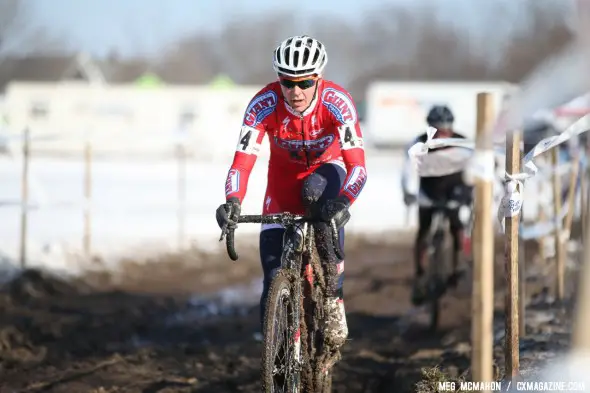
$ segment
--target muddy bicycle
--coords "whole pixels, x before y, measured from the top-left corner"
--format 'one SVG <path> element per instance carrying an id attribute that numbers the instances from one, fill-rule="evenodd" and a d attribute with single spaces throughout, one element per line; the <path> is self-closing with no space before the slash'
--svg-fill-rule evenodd
<path id="1" fill-rule="evenodd" d="M 324 334 L 326 319 L 324 303 L 327 277 L 317 251 L 314 222 L 319 221 L 305 216 L 287 213 L 268 215 L 240 215 L 239 223 L 281 224 L 286 229 L 283 238 L 283 252 L 281 258 L 281 266 L 273 277 L 267 297 L 263 328 L 262 377 L 262 391 L 266 393 L 331 393 L 332 368 L 341 358 L 339 348 L 331 347 Z M 228 255 L 234 261 L 238 259 L 234 244 L 235 228 L 222 231 L 221 241 L 225 236 Z M 331 221 L 329 226 L 335 253 L 339 260 L 343 260 L 344 256 L 335 222 Z"/>
<path id="2" fill-rule="evenodd" d="M 430 316 L 429 327 L 431 331 L 435 331 L 438 327 L 440 315 L 440 301 L 442 297 L 446 292 L 448 288 L 456 286 L 460 277 L 456 275 L 452 274 L 448 261 L 449 260 L 445 241 L 448 230 L 448 219 L 446 215 L 446 211 L 460 209 L 463 205 L 458 202 L 451 200 L 444 202 L 434 202 L 423 197 L 419 201 L 419 206 L 433 209 L 432 221 L 426 242 L 427 246 L 426 253 L 428 260 L 426 291 L 426 301 Z M 470 217 L 461 221 L 470 224 Z"/>

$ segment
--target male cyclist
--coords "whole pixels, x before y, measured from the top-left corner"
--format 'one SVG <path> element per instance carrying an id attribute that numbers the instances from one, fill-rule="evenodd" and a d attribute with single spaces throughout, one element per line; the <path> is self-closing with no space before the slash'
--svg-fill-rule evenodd
<path id="1" fill-rule="evenodd" d="M 433 177 L 420 177 L 419 193 L 431 201 L 443 203 L 449 201 L 455 201 L 463 205 L 470 205 L 472 198 L 472 187 L 466 185 L 463 179 L 463 170 L 448 175 Z M 425 206 L 418 206 L 418 229 L 414 246 L 414 252 L 415 274 L 412 295 L 412 302 L 416 305 L 422 304 L 425 299 L 426 293 L 425 259 L 427 246 L 426 242 L 433 216 L 433 208 Z M 437 129 L 434 138 L 464 138 L 464 136 L 453 131 L 454 115 L 448 107 L 443 105 L 435 105 L 430 110 L 426 119 L 428 125 Z M 460 272 L 459 267 L 460 254 L 463 248 L 464 228 L 459 216 L 459 209 L 447 210 L 446 214 L 449 220 L 453 241 L 453 273 L 450 278 L 452 282 L 456 281 Z M 411 164 L 407 153 L 402 178 L 402 189 L 406 206 L 413 204 L 417 201 L 417 196 L 408 190 L 408 180 Z M 428 134 L 424 133 L 416 138 L 411 145 L 418 142 L 426 142 Z M 444 147 L 430 150 L 436 151 L 448 148 Z"/>
<path id="2" fill-rule="evenodd" d="M 328 234 L 330 220 L 334 219 L 340 230 L 340 240 L 344 234 L 343 227 L 349 219 L 348 209 L 359 195 L 367 179 L 362 135 L 354 102 L 349 93 L 339 85 L 321 78 L 328 59 L 325 47 L 320 41 L 305 35 L 291 37 L 282 42 L 274 51 L 273 66 L 279 79 L 267 85 L 254 96 L 246 110 L 234 158 L 225 183 L 226 203 L 217 208 L 216 217 L 220 227 L 235 225 L 238 221 L 250 173 L 255 163 L 259 149 L 265 135 L 270 139 L 270 155 L 266 193 L 263 205 L 263 215 L 285 212 L 304 214 L 308 207 L 325 222 L 316 227 L 318 252 L 327 269 L 330 280 L 328 298 L 325 305 L 328 317 L 327 336 L 334 345 L 342 345 L 348 335 L 348 331 L 342 297 L 343 261 L 338 261 Z M 260 236 L 260 255 L 264 278 L 260 306 L 263 319 L 266 299 L 273 275 L 280 266 L 284 228 L 277 225 L 262 225 Z"/>

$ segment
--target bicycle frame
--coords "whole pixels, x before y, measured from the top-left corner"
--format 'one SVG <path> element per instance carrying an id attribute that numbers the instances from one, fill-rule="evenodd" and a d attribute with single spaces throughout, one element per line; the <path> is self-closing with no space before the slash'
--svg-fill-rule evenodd
<path id="1" fill-rule="evenodd" d="M 431 277 L 437 276 L 444 272 L 440 263 L 436 263 L 432 261 L 432 257 L 435 252 L 440 249 L 440 245 L 444 240 L 447 227 L 447 222 L 446 211 L 458 209 L 462 206 L 457 202 L 452 200 L 441 203 L 436 203 L 425 199 L 419 201 L 421 207 L 428 207 L 434 209 L 431 224 L 429 231 L 429 239 L 427 252 L 429 256 L 429 268 Z"/>
<path id="2" fill-rule="evenodd" d="M 428 207 L 434 209 L 429 234 L 433 241 L 428 243 L 431 245 L 438 241 L 443 240 L 446 227 L 447 219 L 445 213 L 450 210 L 460 209 L 461 204 L 452 200 L 441 203 L 436 203 L 424 198 L 418 201 L 420 207 Z"/>
<path id="3" fill-rule="evenodd" d="M 299 373 L 319 361 L 325 369 L 329 369 L 339 358 L 332 358 L 328 361 L 322 357 L 318 358 L 317 353 L 308 360 L 313 363 L 305 362 L 302 354 L 301 345 L 302 341 L 307 345 L 315 342 L 316 328 L 311 328 L 306 319 L 305 305 L 298 299 L 305 299 L 309 288 L 314 294 L 313 283 L 315 274 L 324 274 L 316 271 L 309 258 L 305 273 L 303 267 L 303 255 L 311 256 L 313 251 L 314 231 L 314 222 L 318 222 L 318 220 L 288 213 L 269 215 L 250 215 L 240 216 L 239 223 L 274 223 L 283 225 L 285 229 L 283 237 L 283 249 L 281 257 L 281 267 L 282 275 L 273 277 L 273 282 L 280 282 L 286 278 L 291 284 L 292 297 L 299 306 L 291 309 L 292 326 L 297 329 L 299 335 L 289 358 L 290 369 L 295 370 Z M 220 241 L 225 237 L 228 254 L 233 261 L 238 259 L 234 244 L 234 233 L 236 226 L 223 229 Z M 340 260 L 344 260 L 344 253 L 341 247 L 337 228 L 333 219 L 330 224 L 333 245 L 336 255 Z M 329 377 L 318 377 L 314 368 L 309 368 L 312 373 L 306 375 L 321 386 L 325 386 L 325 379 L 315 379 Z M 303 352 L 309 356 L 317 350 L 314 343 Z M 315 294 L 310 297 L 315 301 Z M 328 380 L 331 384 L 331 375 Z M 305 326 L 305 330 L 300 329 Z"/>

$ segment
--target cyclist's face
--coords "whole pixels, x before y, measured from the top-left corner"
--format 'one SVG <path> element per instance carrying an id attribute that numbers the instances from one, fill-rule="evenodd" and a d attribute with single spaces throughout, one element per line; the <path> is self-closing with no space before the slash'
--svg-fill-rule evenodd
<path id="1" fill-rule="evenodd" d="M 434 124 L 433 126 L 437 129 L 437 133 L 435 134 L 435 138 L 448 137 L 453 134 L 452 133 L 452 123 L 442 123 L 438 124 Z"/>
<path id="2" fill-rule="evenodd" d="M 314 96 L 319 78 L 317 77 L 293 78 L 287 78 L 279 76 L 279 81 L 281 85 L 282 92 L 288 104 L 296 111 L 301 112 L 308 108 L 312 101 Z"/>

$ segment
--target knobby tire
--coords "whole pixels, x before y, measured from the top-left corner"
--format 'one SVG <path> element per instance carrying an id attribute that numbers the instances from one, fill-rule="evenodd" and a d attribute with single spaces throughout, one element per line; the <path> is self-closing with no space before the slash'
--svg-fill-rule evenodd
<path id="1" fill-rule="evenodd" d="M 326 270 L 319 256 L 315 242 L 315 238 L 316 234 L 314 234 L 309 256 L 303 255 L 303 265 L 309 264 L 312 266 L 314 287 L 310 289 L 307 280 L 303 281 L 309 289 L 304 288 L 304 294 L 310 293 L 310 301 L 305 303 L 308 307 L 305 311 L 306 318 L 304 322 L 306 325 L 306 332 L 313 331 L 312 340 L 308 339 L 306 347 L 307 353 L 307 358 L 311 359 L 312 371 L 312 375 L 306 375 L 313 378 L 313 393 L 332 393 L 332 367 L 329 367 L 328 371 L 324 373 L 325 363 L 329 360 L 326 356 L 332 352 L 324 338 L 325 309 L 324 311 L 325 295 L 327 288 Z"/>
<path id="2" fill-rule="evenodd" d="M 437 330 L 439 324 L 442 293 L 440 286 L 443 285 L 444 273 L 443 275 L 445 259 L 444 234 L 437 239 L 435 235 L 433 247 L 433 253 L 430 262 L 430 269 L 431 271 L 428 284 L 429 286 L 428 291 L 430 318 L 429 328 L 433 332 Z"/>
<path id="3" fill-rule="evenodd" d="M 276 365 L 275 353 L 281 350 L 275 348 L 276 344 L 273 340 L 276 336 L 283 337 L 289 341 L 287 347 L 293 350 L 295 346 L 291 343 L 297 330 L 296 321 L 292 320 L 294 315 L 293 311 L 295 307 L 299 307 L 299 299 L 295 299 L 292 281 L 288 274 L 280 270 L 273 279 L 269 289 L 263 327 L 263 335 L 264 339 L 261 365 L 262 383 L 262 391 L 266 393 L 292 393 L 295 391 L 301 392 L 300 371 L 294 362 L 291 356 L 285 356 L 282 364 Z M 288 389 L 282 390 L 273 390 L 275 382 L 274 370 L 281 367 L 290 368 L 294 375 L 282 384 Z M 282 317 L 286 319 L 284 326 L 277 328 L 282 331 L 276 331 L 276 322 L 280 315 L 280 307 L 283 302 L 287 303 L 287 315 Z"/>

